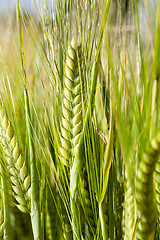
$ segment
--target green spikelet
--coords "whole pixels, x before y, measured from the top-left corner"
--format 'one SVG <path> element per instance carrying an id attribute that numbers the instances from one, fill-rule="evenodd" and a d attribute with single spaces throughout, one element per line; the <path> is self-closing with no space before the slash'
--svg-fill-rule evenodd
<path id="1" fill-rule="evenodd" d="M 159 158 L 156 165 L 156 173 L 155 177 L 156 181 L 156 195 L 157 205 L 158 215 L 160 215 L 160 156 Z"/>
<path id="2" fill-rule="evenodd" d="M 156 190 L 156 197 L 157 205 L 158 217 L 157 226 L 157 230 L 159 233 L 160 235 L 160 156 L 159 156 L 156 166 L 155 182 Z M 158 239 L 157 237 L 156 239 Z"/>
<path id="3" fill-rule="evenodd" d="M 3 108 L 2 102 L 0 99 L 0 144 L 2 148 L 4 157 L 7 164 L 8 170 L 10 174 L 10 177 L 14 194 L 14 198 L 15 198 L 17 202 L 16 206 L 20 209 L 23 213 L 30 212 L 30 177 L 27 170 L 26 164 L 20 152 L 20 149 L 17 141 L 14 135 L 14 132 L 7 118 Z"/>
<path id="4" fill-rule="evenodd" d="M 60 156 L 62 161 L 65 166 L 72 167 L 75 157 L 83 125 L 82 124 L 82 102 L 81 98 L 82 86 L 80 78 L 80 65 L 79 52 L 80 48 L 77 44 L 74 37 L 69 46 L 67 54 L 65 71 L 64 84 L 63 98 L 62 107 L 62 111 L 61 134 L 61 139 Z M 79 236 L 79 233 L 75 231 L 79 228 L 76 226 L 77 222 L 75 199 L 70 198 L 71 205 L 71 209 L 72 221 L 73 232 L 75 236 Z M 68 230 L 63 232 L 69 232 Z M 66 227 L 63 228 L 66 229 Z"/>
<path id="5" fill-rule="evenodd" d="M 72 138 L 73 150 L 74 152 L 73 154 L 75 157 L 79 142 L 79 141 L 81 134 L 83 126 L 82 121 L 82 86 L 80 79 L 80 77 L 78 73 L 78 63 L 77 65 L 77 69 L 74 71 L 76 72 L 78 76 L 77 75 L 74 82 L 73 97 L 73 116 L 72 123 L 73 127 L 72 132 Z"/>
<path id="6" fill-rule="evenodd" d="M 156 139 L 152 140 L 149 146 L 144 154 L 139 166 L 136 176 L 136 197 L 137 215 L 138 219 L 139 217 L 138 225 L 136 233 L 136 237 L 141 240 L 148 240 L 153 239 L 156 222 L 156 212 L 156 208 L 155 193 L 153 179 L 153 173 L 155 170 L 155 166 L 158 159 L 158 155 L 160 152 L 160 134 Z"/>
<path id="7" fill-rule="evenodd" d="M 135 202 L 133 192 L 128 180 L 127 179 L 126 186 L 125 194 L 124 211 L 124 240 L 131 240 L 133 236 L 134 229 L 135 209 Z"/>
<path id="8" fill-rule="evenodd" d="M 88 226 L 89 230 L 89 233 L 90 237 L 94 235 L 95 231 L 95 226 L 94 215 L 92 209 L 91 201 L 90 198 L 90 194 L 88 188 L 88 184 L 86 179 L 87 179 L 86 173 L 83 171 L 81 171 L 80 176 L 81 187 L 83 202 L 84 206 L 83 206 L 85 209 L 85 214 L 86 222 Z"/>
<path id="9" fill-rule="evenodd" d="M 65 166 L 72 166 L 73 160 L 76 154 L 77 149 L 79 141 L 83 126 L 82 121 L 82 82 L 80 76 L 81 68 L 80 70 L 81 64 L 81 59 L 80 55 L 81 47 L 78 47 L 74 37 L 69 46 L 66 61 L 65 73 L 64 82 L 63 101 L 62 106 L 62 111 L 61 134 L 61 145 L 60 149 L 61 157 L 62 161 Z"/>
<path id="10" fill-rule="evenodd" d="M 72 127 L 73 107 L 72 103 L 73 99 L 74 81 L 76 75 L 75 71 L 77 63 L 77 44 L 74 37 L 69 46 L 66 60 L 66 64 L 64 82 L 63 102 L 62 105 L 62 114 L 61 135 L 61 149 L 60 147 L 61 154 L 61 158 L 65 166 L 69 166 L 71 165 L 72 157 L 72 145 L 71 141 L 72 137 Z"/>

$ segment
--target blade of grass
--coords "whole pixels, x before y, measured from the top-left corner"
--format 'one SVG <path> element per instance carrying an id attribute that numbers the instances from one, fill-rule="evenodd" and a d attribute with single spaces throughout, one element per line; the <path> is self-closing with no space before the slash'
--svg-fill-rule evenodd
<path id="1" fill-rule="evenodd" d="M 19 34 L 20 46 L 19 44 L 20 48 L 20 55 L 21 59 L 22 71 L 23 80 L 25 85 L 26 85 L 26 68 L 25 57 L 24 42 L 23 35 L 22 24 L 20 14 L 19 0 L 17 0 L 17 14 L 18 22 L 17 20 L 18 24 Z"/>
<path id="2" fill-rule="evenodd" d="M 41 239 L 40 226 L 40 218 L 39 199 L 39 188 L 38 177 L 35 159 L 35 154 L 33 142 L 32 137 L 32 132 L 31 123 L 30 112 L 28 94 L 26 87 L 25 86 L 24 93 L 25 104 L 26 118 L 26 123 L 28 136 L 29 146 L 30 167 L 31 173 L 31 219 L 33 231 L 34 239 L 36 240 Z M 27 82 L 26 70 L 25 57 L 24 42 L 23 37 L 22 22 L 21 24 L 19 5 L 19 0 L 17 0 L 17 5 L 18 25 L 19 29 L 20 45 L 20 50 L 22 69 L 24 85 L 26 86 Z"/>
<path id="3" fill-rule="evenodd" d="M 28 134 L 30 159 L 31 180 L 31 218 L 33 231 L 34 239 L 35 240 L 41 239 L 40 219 L 40 215 L 39 196 L 39 186 L 37 170 L 35 159 L 35 153 L 32 136 L 32 131 L 30 113 L 29 102 L 27 89 L 25 89 L 24 92 L 25 103 L 26 115 L 26 122 Z"/>
<path id="4" fill-rule="evenodd" d="M 112 113 L 112 109 L 110 109 L 110 127 L 109 140 L 105 155 L 104 163 L 103 176 L 103 182 L 102 193 L 100 199 L 100 203 L 103 202 L 106 192 L 108 184 L 109 173 L 111 165 L 112 160 L 113 144 L 113 122 Z"/>

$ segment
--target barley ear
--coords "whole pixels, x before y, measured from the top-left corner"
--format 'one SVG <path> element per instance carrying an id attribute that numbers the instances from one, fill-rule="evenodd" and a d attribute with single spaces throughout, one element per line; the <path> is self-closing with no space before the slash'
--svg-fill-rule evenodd
<path id="1" fill-rule="evenodd" d="M 80 183 L 82 195 L 83 203 L 84 201 L 85 216 L 89 231 L 89 234 L 92 239 L 95 233 L 96 225 L 95 227 L 94 213 L 93 213 L 91 201 L 89 187 L 88 183 L 87 174 L 84 170 L 82 171 L 81 169 L 80 176 Z"/>
<path id="2" fill-rule="evenodd" d="M 14 135 L 14 132 L 12 127 L 9 121 L 8 120 L 3 108 L 2 102 L 0 99 L 0 143 L 3 151 L 3 155 L 9 172 L 13 191 L 14 193 L 13 195 L 17 202 L 16 206 L 23 212 L 30 212 L 30 198 L 29 194 L 30 182 L 30 177 L 28 174 L 27 167 L 25 162 L 21 154 L 21 152 L 17 141 Z"/>
<path id="3" fill-rule="evenodd" d="M 156 193 L 156 197 L 157 207 L 158 215 L 160 215 L 160 152 L 159 150 L 158 162 L 157 160 L 156 169 L 155 179 Z M 160 141 L 160 134 L 159 136 L 159 143 Z"/>
<path id="4" fill-rule="evenodd" d="M 97 79 L 98 75 L 96 71 L 98 71 L 98 67 L 99 63 L 94 63 L 93 68 L 91 79 L 91 93 L 89 97 L 89 102 L 87 107 L 87 111 L 85 115 L 85 118 L 83 124 L 83 128 L 79 139 L 78 140 L 79 142 L 78 147 L 76 147 L 75 155 L 74 160 L 71 171 L 70 184 L 71 196 L 73 197 L 75 193 L 77 185 L 79 173 L 78 169 L 79 170 L 80 170 L 82 166 L 82 161 L 84 154 L 84 133 L 87 132 L 88 121 L 92 115 L 93 111 L 93 105 L 95 97 L 96 87 L 97 83 Z"/>
<path id="5" fill-rule="evenodd" d="M 157 205 L 158 215 L 160 215 L 160 158 L 159 156 L 156 166 L 156 171 L 155 178 L 156 182 L 155 180 L 156 191 L 156 195 Z"/>
<path id="6" fill-rule="evenodd" d="M 124 204 L 124 240 L 128 240 L 132 239 L 134 231 L 135 219 L 135 201 L 132 189 L 132 187 L 131 187 L 128 179 L 126 179 L 125 197 Z"/>
<path id="7" fill-rule="evenodd" d="M 62 105 L 62 112 L 61 133 L 61 143 L 60 152 L 61 156 L 60 156 L 62 161 L 65 166 L 71 166 L 72 162 L 72 141 L 71 143 L 72 135 L 72 129 L 73 105 L 72 107 L 73 103 L 72 104 L 73 98 L 73 92 L 75 76 L 75 70 L 77 62 L 77 44 L 74 38 L 73 38 L 68 48 L 65 71 L 64 82 L 63 100 Z"/>
<path id="8" fill-rule="evenodd" d="M 158 137 L 152 140 L 151 141 L 147 149 L 143 155 L 142 159 L 139 166 L 136 176 L 136 199 L 137 213 L 139 220 L 138 224 L 138 228 L 136 232 L 138 239 L 152 239 L 154 235 L 155 225 L 156 225 L 157 211 L 156 206 L 155 195 L 153 179 L 153 173 L 155 170 L 155 166 L 158 159 L 158 156 L 160 152 L 160 135 L 158 135 Z"/>

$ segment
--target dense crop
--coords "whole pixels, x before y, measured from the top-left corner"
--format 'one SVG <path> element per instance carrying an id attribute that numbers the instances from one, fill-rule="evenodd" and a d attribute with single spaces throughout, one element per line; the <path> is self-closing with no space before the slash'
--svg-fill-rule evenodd
<path id="1" fill-rule="evenodd" d="M 140 2 L 123 1 L 105 0 L 56 1 L 53 9 L 52 3 L 44 5 L 41 0 L 36 2 L 37 19 L 26 8 L 22 8 L 18 0 L 16 16 L 17 28 L 13 29 L 10 51 L 4 40 L 0 42 L 0 87 L 0 180 L 0 239 L 13 240 L 20 239 L 77 240 L 86 239 L 105 240 L 109 239 L 142 240 L 160 240 L 160 108 L 160 80 L 159 69 L 160 57 L 159 53 L 160 39 L 160 5 L 158 0 L 155 4 L 154 15 L 146 1 L 142 10 Z M 142 27 L 141 16 L 142 12 L 145 16 L 146 30 Z"/>

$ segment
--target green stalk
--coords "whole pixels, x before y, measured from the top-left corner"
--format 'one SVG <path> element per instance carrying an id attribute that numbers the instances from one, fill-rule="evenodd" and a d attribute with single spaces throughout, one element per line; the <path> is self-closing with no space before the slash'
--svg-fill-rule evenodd
<path id="1" fill-rule="evenodd" d="M 113 200 L 114 202 L 113 197 L 113 172 L 112 170 L 113 166 L 111 165 L 109 177 L 109 236 L 111 240 L 114 240 L 114 212 L 113 205 L 114 203 Z"/>
<path id="2" fill-rule="evenodd" d="M 39 193 L 38 176 L 37 172 L 35 159 L 33 142 L 32 137 L 31 119 L 30 116 L 29 104 L 28 95 L 26 87 L 27 79 L 26 73 L 25 56 L 24 44 L 23 35 L 22 25 L 20 15 L 19 4 L 19 0 L 17 0 L 17 12 L 19 32 L 20 42 L 20 51 L 22 68 L 23 78 L 24 83 L 25 87 L 24 94 L 25 103 L 26 119 L 26 124 L 28 133 L 29 147 L 30 164 L 31 178 L 31 218 L 34 240 L 36 240 L 41 239 L 40 228 L 40 219 L 39 200 Z"/>
<path id="3" fill-rule="evenodd" d="M 60 55 L 59 59 L 60 71 L 60 75 L 61 85 L 63 82 L 63 50 L 61 44 L 62 44 L 60 39 L 59 50 L 59 57 Z"/>
<path id="4" fill-rule="evenodd" d="M 6 176 L 7 177 L 5 172 L 4 165 L 3 167 L 0 163 L 0 170 L 2 175 L 1 179 L 1 183 L 3 192 L 2 197 L 3 195 L 3 200 L 4 216 L 4 234 L 3 239 L 6 240 L 12 240 L 11 228 L 9 212 L 9 201 L 8 196 L 9 196 L 7 183 L 9 182 L 6 180 Z"/>
<path id="5" fill-rule="evenodd" d="M 151 140 L 154 136 L 155 138 L 157 127 L 157 121 L 156 123 L 157 117 L 157 95 L 158 87 L 158 83 L 157 79 L 154 79 L 153 81 L 152 96 L 152 101 L 151 116 L 151 121 L 150 134 L 150 138 Z"/>
<path id="6" fill-rule="evenodd" d="M 32 136 L 32 131 L 31 122 L 29 104 L 29 102 L 27 90 L 26 88 L 24 91 L 25 104 L 26 116 L 26 122 L 28 134 L 29 144 L 29 150 L 30 162 L 31 180 L 31 218 L 32 226 L 33 230 L 34 240 L 38 240 L 41 239 L 40 226 L 40 216 L 39 195 L 39 191 L 38 176 L 37 171 L 35 158 L 35 154 Z"/>
<path id="7" fill-rule="evenodd" d="M 108 240 L 108 227 L 106 219 L 106 214 L 105 216 L 104 208 L 106 204 L 106 203 L 103 199 L 103 202 L 100 202 L 99 205 L 99 213 L 101 225 L 102 233 L 103 240 Z"/>
<path id="8" fill-rule="evenodd" d="M 25 54 L 24 45 L 23 32 L 21 19 L 20 15 L 19 0 L 17 0 L 17 14 L 18 22 L 17 20 L 18 24 L 19 34 L 20 46 L 19 44 L 20 48 L 20 56 L 21 58 L 22 72 L 24 84 L 26 84 L 26 80 L 27 78 L 26 73 L 26 69 Z"/>
<path id="9" fill-rule="evenodd" d="M 78 220 L 77 213 L 77 209 L 75 201 L 75 198 L 72 198 L 72 195 L 70 198 L 71 209 L 72 219 L 73 235 L 73 239 L 75 240 L 79 240 L 81 239 L 80 234 L 78 230 L 79 229 L 78 226 Z"/>

